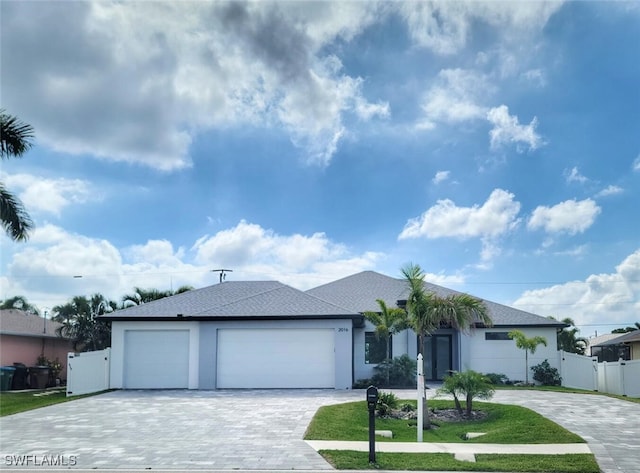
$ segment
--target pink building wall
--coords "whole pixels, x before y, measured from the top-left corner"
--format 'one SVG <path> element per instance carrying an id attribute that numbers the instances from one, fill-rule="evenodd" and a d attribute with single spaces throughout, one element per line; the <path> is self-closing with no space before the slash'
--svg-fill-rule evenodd
<path id="1" fill-rule="evenodd" d="M 74 351 L 71 342 L 63 339 L 8 335 L 4 334 L 0 336 L 0 366 L 10 366 L 14 363 L 24 363 L 27 367 L 35 365 L 38 357 L 42 354 L 47 358 L 51 360 L 58 358 L 63 367 L 59 377 L 66 380 L 67 372 L 67 354 Z"/>

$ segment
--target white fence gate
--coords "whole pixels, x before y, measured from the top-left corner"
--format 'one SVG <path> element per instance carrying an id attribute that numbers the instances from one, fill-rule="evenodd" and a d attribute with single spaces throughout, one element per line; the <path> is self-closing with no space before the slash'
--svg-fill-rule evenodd
<path id="1" fill-rule="evenodd" d="M 594 391 L 598 390 L 598 366 L 597 357 L 591 357 L 560 351 L 560 374 L 562 378 L 562 386 L 574 388 Z"/>
<path id="2" fill-rule="evenodd" d="M 597 357 L 590 357 L 559 351 L 562 382 L 562 386 L 634 397 L 640 397 L 640 360 L 636 360 L 612 362 L 597 362 Z"/>
<path id="3" fill-rule="evenodd" d="M 66 396 L 72 396 L 91 393 L 109 389 L 110 377 L 110 354 L 111 348 L 104 349 L 106 350 L 78 353 L 68 353 L 67 362 L 67 379 Z"/>

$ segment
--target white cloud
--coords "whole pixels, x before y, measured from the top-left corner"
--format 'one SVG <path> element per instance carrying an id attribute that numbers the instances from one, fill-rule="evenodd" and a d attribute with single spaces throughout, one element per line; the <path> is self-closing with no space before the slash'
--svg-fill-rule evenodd
<path id="1" fill-rule="evenodd" d="M 244 126 L 283 128 L 310 162 L 328 164 L 345 132 L 343 119 L 347 113 L 365 120 L 388 115 L 388 105 L 383 102 L 369 103 L 362 93 L 362 79 L 345 75 L 338 60 L 324 55 L 323 47 L 337 38 L 349 40 L 377 19 L 378 6 L 356 1 L 343 6 L 337 2 L 321 2 L 311 5 L 276 2 L 243 3 L 239 2 L 72 2 L 35 4 L 27 2 L 3 5 L 3 86 L 13 92 L 5 97 L 5 106 L 34 126 L 40 142 L 60 151 L 142 164 L 166 171 L 192 165 L 188 150 L 195 134 L 205 129 Z"/>
<path id="2" fill-rule="evenodd" d="M 539 206 L 533 211 L 527 225 L 529 229 L 534 230 L 542 228 L 549 233 L 567 233 L 571 235 L 582 233 L 592 226 L 596 218 L 601 213 L 601 208 L 591 199 L 586 199 L 578 202 L 574 199 L 562 202 L 551 207 Z"/>
<path id="3" fill-rule="evenodd" d="M 507 42 L 520 42 L 532 32 L 539 31 L 560 7 L 562 2 L 480 2 L 476 1 L 462 2 L 431 2 L 399 2 L 399 9 L 408 26 L 411 37 L 415 43 L 422 47 L 428 48 L 436 53 L 446 55 L 455 53 L 466 45 L 473 23 L 480 22 L 487 24 Z"/>
<path id="4" fill-rule="evenodd" d="M 539 87 L 543 87 L 546 86 L 547 82 L 546 76 L 544 71 L 538 68 L 528 70 L 521 74 L 522 78 L 526 81 L 535 85 Z"/>
<path id="5" fill-rule="evenodd" d="M 589 180 L 586 176 L 581 175 L 577 167 L 573 167 L 570 171 L 568 169 L 564 171 L 564 175 L 568 183 L 576 182 L 580 183 L 584 183 L 589 181 Z"/>
<path id="6" fill-rule="evenodd" d="M 498 236 L 514 228 L 518 224 L 517 215 L 520 209 L 520 203 L 513 200 L 513 194 L 501 189 L 495 189 L 484 204 L 470 207 L 459 207 L 452 201 L 448 199 L 440 200 L 420 216 L 409 220 L 398 238 L 403 239 L 424 237 L 431 238 L 454 237 L 465 239 L 470 238 L 488 236 Z"/>
<path id="7" fill-rule="evenodd" d="M 90 186 L 89 182 L 83 180 L 62 178 L 54 179 L 49 179 L 29 174 L 11 174 L 2 173 L 2 179 L 11 190 L 16 193 L 29 212 L 45 212 L 59 216 L 64 208 L 73 203 L 84 203 L 90 200 L 97 200 L 101 198 Z"/>
<path id="8" fill-rule="evenodd" d="M 610 185 L 598 192 L 595 196 L 596 197 L 606 197 L 608 196 L 620 194 L 624 192 L 624 189 L 618 186 L 614 185 Z"/>
<path id="9" fill-rule="evenodd" d="M 638 157 L 633 161 L 632 165 L 632 169 L 637 172 L 640 172 L 640 155 L 638 155 Z"/>
<path id="10" fill-rule="evenodd" d="M 483 246 L 481 253 L 481 260 L 486 263 L 501 253 L 495 239 L 515 228 L 519 222 L 517 218 L 520 208 L 520 203 L 514 200 L 514 195 L 502 189 L 495 189 L 484 204 L 470 207 L 459 207 L 450 199 L 440 200 L 420 216 L 409 220 L 398 237 L 399 240 L 424 237 L 432 239 L 450 237 L 463 239 L 474 238 L 481 238 Z"/>
<path id="11" fill-rule="evenodd" d="M 449 179 L 450 175 L 450 171 L 437 171 L 432 181 L 434 184 L 438 184 L 445 181 Z"/>
<path id="12" fill-rule="evenodd" d="M 503 105 L 490 109 L 487 115 L 489 122 L 493 124 L 493 128 L 489 131 L 491 142 L 491 148 L 495 149 L 508 144 L 516 144 L 518 151 L 521 151 L 521 144 L 528 145 L 530 150 L 535 150 L 543 144 L 542 138 L 536 133 L 537 117 L 533 118 L 529 125 L 521 125 L 517 116 L 513 116 L 509 114 L 508 106 Z"/>
<path id="13" fill-rule="evenodd" d="M 640 250 L 637 250 L 622 261 L 616 268 L 614 273 L 589 275 L 584 281 L 574 281 L 545 288 L 525 291 L 514 303 L 516 307 L 546 316 L 553 316 L 559 319 L 567 317 L 573 318 L 577 325 L 605 325 L 618 324 L 622 325 L 633 321 L 633 313 L 637 314 L 640 309 Z M 583 335 L 589 334 L 583 331 Z"/>
<path id="14" fill-rule="evenodd" d="M 481 97 L 485 99 L 494 89 L 485 76 L 475 71 L 458 69 L 447 69 L 439 72 L 436 82 L 425 95 L 422 106 L 424 117 L 418 125 L 419 128 L 430 128 L 438 122 L 453 123 L 476 119 L 485 118 L 487 108 L 479 104 Z"/>
<path id="15" fill-rule="evenodd" d="M 260 279 L 277 280 L 300 289 L 307 289 L 361 271 L 373 268 L 382 255 L 374 252 L 353 253 L 345 245 L 330 241 L 324 233 L 309 235 L 279 235 L 258 225 L 242 221 L 234 227 L 197 240 L 190 251 L 175 247 L 169 240 L 154 240 L 120 249 L 108 241 L 68 232 L 57 226 L 48 224 L 37 227 L 29 241 L 21 244 L 10 242 L 3 249 L 3 256 L 8 263 L 6 274 L 0 277 L 1 299 L 18 294 L 26 296 L 29 301 L 40 307 L 49 307 L 65 303 L 74 295 L 88 295 L 98 292 L 116 301 L 136 287 L 164 289 L 175 289 L 183 285 L 201 287 L 218 282 L 211 270 L 220 267 L 234 269 L 231 278 L 238 280 L 253 280 Z"/>
<path id="16" fill-rule="evenodd" d="M 318 233 L 308 236 L 298 234 L 288 235 L 278 235 L 273 231 L 243 220 L 237 226 L 200 239 L 196 243 L 193 248 L 196 253 L 196 261 L 202 265 L 229 267 L 247 274 L 251 280 L 259 276 L 288 282 L 296 287 L 311 287 L 314 280 L 320 277 L 327 281 L 366 269 L 370 269 L 380 255 L 371 251 L 355 256 L 342 244 L 331 242 L 324 233 Z"/>

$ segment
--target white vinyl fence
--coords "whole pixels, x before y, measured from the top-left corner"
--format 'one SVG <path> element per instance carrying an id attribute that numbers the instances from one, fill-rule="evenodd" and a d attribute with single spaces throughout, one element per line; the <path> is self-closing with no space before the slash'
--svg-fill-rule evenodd
<path id="1" fill-rule="evenodd" d="M 562 379 L 562 386 L 573 388 L 595 391 L 599 390 L 598 387 L 598 366 L 597 357 L 591 357 L 560 351 L 560 372 Z"/>
<path id="2" fill-rule="evenodd" d="M 67 397 L 72 396 L 91 393 L 109 389 L 110 377 L 110 368 L 111 348 L 104 349 L 106 350 L 78 353 L 68 353 L 67 362 L 67 382 L 66 393 Z"/>
<path id="3" fill-rule="evenodd" d="M 640 360 L 597 363 L 597 357 L 590 357 L 559 351 L 562 386 L 608 393 L 633 397 L 640 397 Z"/>
<path id="4" fill-rule="evenodd" d="M 632 397 L 640 397 L 640 360 L 632 360 L 628 361 L 606 362 L 599 363 L 598 378 L 598 382 L 599 390 L 605 392 Z"/>

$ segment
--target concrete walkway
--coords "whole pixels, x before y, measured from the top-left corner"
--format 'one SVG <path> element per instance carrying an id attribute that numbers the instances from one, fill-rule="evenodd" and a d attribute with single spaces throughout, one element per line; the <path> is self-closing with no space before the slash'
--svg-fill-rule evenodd
<path id="1" fill-rule="evenodd" d="M 376 452 L 410 453 L 444 453 L 453 454 L 457 460 L 468 461 L 475 461 L 475 454 L 592 454 L 591 450 L 587 444 L 502 444 L 465 443 L 399 442 L 386 442 L 376 441 L 375 446 Z M 309 440 L 305 442 L 316 450 L 350 450 L 364 452 L 369 452 L 369 442 L 353 441 L 331 441 Z"/>

